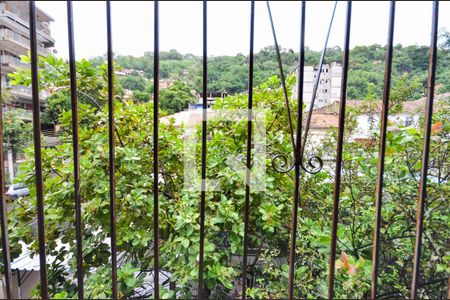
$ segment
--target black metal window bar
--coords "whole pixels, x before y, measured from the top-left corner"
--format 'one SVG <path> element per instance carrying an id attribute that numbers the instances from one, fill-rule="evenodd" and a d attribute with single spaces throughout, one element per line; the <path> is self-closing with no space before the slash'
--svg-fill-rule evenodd
<path id="1" fill-rule="evenodd" d="M 294 170 L 294 183 L 289 264 L 288 298 L 293 299 L 295 261 L 295 247 L 297 235 L 298 207 L 300 202 L 299 185 L 301 171 L 313 174 L 321 170 L 323 163 L 320 157 L 315 156 L 307 158 L 307 166 L 304 165 L 304 152 L 311 120 L 312 108 L 308 112 L 304 133 L 302 133 L 303 97 L 302 89 L 304 82 L 303 74 L 305 55 L 305 27 L 306 5 L 305 0 L 301 2 L 300 43 L 297 83 L 297 120 L 295 138 L 292 122 L 282 63 L 269 3 L 267 5 L 275 46 L 291 136 L 293 151 L 293 163 L 287 167 L 288 158 L 278 154 L 272 159 L 273 166 L 277 171 L 285 173 Z M 433 1 L 426 107 L 421 172 L 416 223 L 416 233 L 410 294 L 410 298 L 416 298 L 418 288 L 424 212 L 427 193 L 427 178 L 436 71 L 438 21 L 439 1 Z M 47 279 L 44 224 L 45 220 L 43 200 L 44 193 L 42 173 L 38 67 L 35 1 L 29 1 L 31 64 L 33 107 L 33 132 L 36 184 L 38 235 L 41 293 L 42 299 L 48 299 L 48 283 Z M 376 192 L 371 298 L 377 298 L 382 194 L 390 84 L 393 53 L 393 40 L 395 13 L 395 2 L 391 0 L 386 57 L 384 87 L 382 104 L 378 169 Z M 347 81 L 349 65 L 349 52 L 352 6 L 352 1 L 347 2 L 343 62 L 336 157 L 332 219 L 329 272 L 328 295 L 331 300 L 334 296 L 335 263 L 340 191 Z M 73 29 L 72 0 L 67 3 L 73 143 L 77 261 L 78 299 L 84 299 L 82 243 L 82 226 L 81 215 L 77 87 Z M 113 56 L 110 0 L 106 2 L 108 85 L 110 202 L 112 285 L 113 299 L 118 299 L 117 282 L 116 231 L 115 194 L 114 113 Z M 0 185 L 1 191 L 0 224 L 2 236 L 2 249 L 7 299 L 12 299 L 11 265 L 7 225 L 7 206 L 5 194 L 5 181 L 3 153 L 3 134 L 2 113 L 0 109 Z M 204 245 L 206 159 L 207 153 L 206 143 L 207 125 L 207 98 L 203 97 L 201 181 L 202 190 L 200 201 L 200 249 L 198 277 L 198 299 L 203 298 Z M 154 1 L 154 134 L 153 138 L 154 178 L 158 178 L 159 131 L 158 127 L 159 115 L 159 18 L 158 1 Z M 153 186 L 154 198 L 154 298 L 159 299 L 159 248 L 158 243 L 159 221 L 158 187 L 156 179 Z M 245 192 L 244 221 L 244 243 L 242 279 L 242 299 L 246 299 L 248 240 L 248 225 L 250 214 L 250 188 L 247 183 Z M 251 0 L 250 5 L 250 36 L 248 106 L 249 111 L 253 108 L 253 72 L 255 1 Z M 207 1 L 203 1 L 203 95 L 207 95 Z M 331 18 L 314 86 L 311 107 L 314 103 L 337 3 L 336 1 Z M 250 181 L 252 134 L 252 115 L 250 111 L 248 117 L 247 157 L 246 162 L 247 167 L 246 182 Z M 279 159 L 283 161 L 280 167 L 275 161 Z"/>

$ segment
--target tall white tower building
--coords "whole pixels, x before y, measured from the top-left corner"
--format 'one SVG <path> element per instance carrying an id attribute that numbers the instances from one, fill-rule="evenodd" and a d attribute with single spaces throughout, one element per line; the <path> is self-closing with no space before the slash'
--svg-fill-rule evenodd
<path id="1" fill-rule="evenodd" d="M 318 86 L 314 108 L 319 108 L 331 104 L 340 98 L 341 87 L 342 67 L 340 63 L 333 62 L 333 63 L 323 65 Z M 304 85 L 303 98 L 306 105 L 306 109 L 309 110 L 312 100 L 313 89 L 318 73 L 318 66 L 304 66 Z M 294 90 L 293 97 L 297 97 L 298 86 L 294 86 Z"/>

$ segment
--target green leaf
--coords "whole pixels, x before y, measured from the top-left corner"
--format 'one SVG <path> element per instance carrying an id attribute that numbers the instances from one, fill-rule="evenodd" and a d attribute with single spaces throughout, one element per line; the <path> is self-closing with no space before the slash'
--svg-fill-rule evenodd
<path id="1" fill-rule="evenodd" d="M 135 287 L 138 281 L 136 277 L 129 277 L 127 278 L 126 278 L 125 282 L 128 287 Z"/>
<path id="2" fill-rule="evenodd" d="M 189 239 L 182 239 L 181 242 L 184 247 L 184 248 L 188 248 L 190 243 Z"/>
<path id="3" fill-rule="evenodd" d="M 57 293 L 52 296 L 53 299 L 67 299 L 68 297 L 68 293 L 66 291 L 62 291 L 62 292 Z"/>
<path id="4" fill-rule="evenodd" d="M 204 251 L 207 252 L 212 252 L 216 249 L 215 248 L 214 244 L 210 243 L 206 243 L 205 246 Z"/>

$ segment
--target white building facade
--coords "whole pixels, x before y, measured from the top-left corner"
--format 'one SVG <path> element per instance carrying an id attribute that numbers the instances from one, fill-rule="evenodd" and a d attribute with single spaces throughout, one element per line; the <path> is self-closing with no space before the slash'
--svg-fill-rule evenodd
<path id="1" fill-rule="evenodd" d="M 327 106 L 339 100 L 341 91 L 341 87 L 342 67 L 340 63 L 334 62 L 330 64 L 323 64 L 317 89 L 316 98 L 313 109 L 315 109 Z M 317 66 L 304 66 L 304 85 L 303 98 L 306 105 L 306 109 L 309 110 L 311 105 L 314 86 L 318 75 L 319 67 Z M 297 97 L 298 86 L 294 87 L 293 97 Z"/>

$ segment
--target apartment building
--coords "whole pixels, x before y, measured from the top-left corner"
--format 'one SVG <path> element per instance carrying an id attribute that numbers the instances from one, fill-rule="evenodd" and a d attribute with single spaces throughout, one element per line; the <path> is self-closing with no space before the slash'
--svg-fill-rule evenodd
<path id="1" fill-rule="evenodd" d="M 24 109 L 20 114 L 21 118 L 31 121 L 32 115 L 32 95 L 30 87 L 10 86 L 9 81 L 8 74 L 13 72 L 18 68 L 29 68 L 29 64 L 21 62 L 20 55 L 27 55 L 30 49 L 29 28 L 29 5 L 28 1 L 0 1 L 0 47 L 1 77 L 2 93 L 3 99 L 10 98 L 7 105 L 2 105 L 2 110 L 5 111 L 20 108 Z M 51 52 L 55 42 L 51 36 L 50 27 L 50 23 L 55 20 L 39 8 L 36 8 L 36 16 L 38 51 L 39 55 L 46 56 Z M 6 148 L 5 162 L 6 170 L 10 183 L 14 179 L 21 161 L 20 157 L 10 149 Z M 41 106 L 44 106 L 46 102 L 46 91 L 41 91 L 40 96 Z"/>
<path id="2" fill-rule="evenodd" d="M 333 62 L 330 64 L 323 64 L 317 90 L 315 103 L 313 109 L 320 108 L 332 104 L 340 99 L 342 68 L 341 63 Z M 318 75 L 318 66 L 304 66 L 304 86 L 303 97 L 306 108 L 308 111 L 312 100 L 312 96 L 315 82 Z M 297 98 L 297 85 L 294 89 L 293 97 Z"/>
<path id="3" fill-rule="evenodd" d="M 0 47 L 1 69 L 1 77 L 2 87 L 7 87 L 9 80 L 7 74 L 14 72 L 17 68 L 22 67 L 28 68 L 30 65 L 21 62 L 20 56 L 27 54 L 30 49 L 29 30 L 29 6 L 28 1 L 0 1 Z M 54 19 L 39 8 L 36 9 L 38 51 L 39 55 L 45 56 L 50 53 L 56 41 L 51 37 L 50 24 Z M 12 99 L 11 106 L 31 110 L 32 102 L 31 89 L 29 88 L 15 86 L 10 88 Z M 45 103 L 45 92 L 40 97 L 42 104 Z"/>

